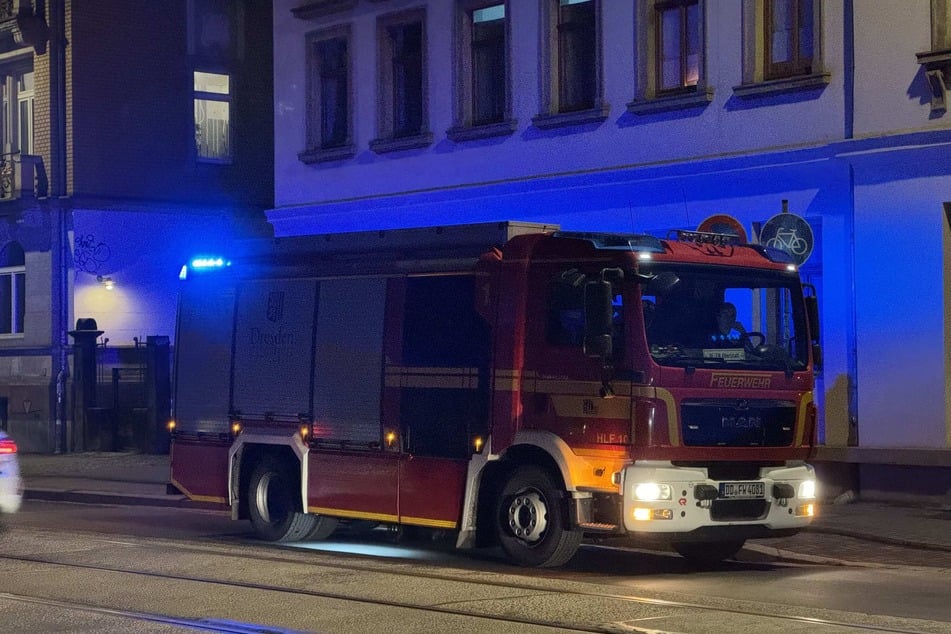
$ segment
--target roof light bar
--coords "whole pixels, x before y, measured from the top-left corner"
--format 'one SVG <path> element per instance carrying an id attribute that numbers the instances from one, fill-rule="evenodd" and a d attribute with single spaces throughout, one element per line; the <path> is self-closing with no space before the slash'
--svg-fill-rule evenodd
<path id="1" fill-rule="evenodd" d="M 200 256 L 192 259 L 190 263 L 190 267 L 197 270 L 221 268 L 226 267 L 231 265 L 231 262 L 221 257 L 211 256 Z"/>
<path id="2" fill-rule="evenodd" d="M 678 229 L 671 232 L 668 237 L 672 235 L 677 240 L 683 242 L 692 242 L 698 244 L 711 244 L 715 246 L 723 246 L 745 244 L 739 237 L 733 234 L 692 231 Z"/>

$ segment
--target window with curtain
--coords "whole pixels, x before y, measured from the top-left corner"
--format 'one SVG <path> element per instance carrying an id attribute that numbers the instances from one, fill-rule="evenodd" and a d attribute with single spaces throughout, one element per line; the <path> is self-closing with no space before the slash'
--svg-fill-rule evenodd
<path id="1" fill-rule="evenodd" d="M 765 79 L 774 79 L 812 73 L 814 52 L 814 13 L 813 0 L 766 0 L 764 9 L 765 51 Z"/>

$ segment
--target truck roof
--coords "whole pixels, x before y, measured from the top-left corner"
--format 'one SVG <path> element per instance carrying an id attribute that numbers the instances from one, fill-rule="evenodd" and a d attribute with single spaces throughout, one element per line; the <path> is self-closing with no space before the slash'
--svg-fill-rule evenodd
<path id="1" fill-rule="evenodd" d="M 566 240 L 576 242 L 578 256 L 585 252 L 630 252 L 641 260 L 649 260 L 782 268 L 787 266 L 792 260 L 782 252 L 762 246 L 736 243 L 734 236 L 686 231 L 673 231 L 665 238 L 644 234 L 609 232 L 581 232 L 563 231 L 555 224 L 510 221 L 431 227 L 304 235 L 244 241 L 233 259 L 238 266 L 250 265 L 252 269 L 282 270 L 291 275 L 303 275 L 307 271 L 322 274 L 362 274 L 398 270 L 405 272 L 434 270 L 469 269 L 481 255 L 498 248 L 508 257 L 526 257 L 530 252 L 541 255 L 536 249 L 543 244 L 551 247 Z M 250 270 L 245 270 L 241 275 L 256 275 Z"/>

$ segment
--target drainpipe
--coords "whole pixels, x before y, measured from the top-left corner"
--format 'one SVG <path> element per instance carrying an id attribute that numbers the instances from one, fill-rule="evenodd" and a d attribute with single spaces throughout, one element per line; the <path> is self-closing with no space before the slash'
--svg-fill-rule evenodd
<path id="1" fill-rule="evenodd" d="M 50 69 L 50 122 L 51 126 L 50 151 L 50 197 L 53 204 L 51 210 L 54 215 L 55 234 L 53 242 L 53 275 L 55 282 L 54 295 L 58 305 L 54 313 L 53 333 L 55 361 L 58 367 L 56 375 L 56 416 L 54 428 L 54 446 L 57 453 L 67 451 L 66 383 L 68 378 L 68 356 L 67 333 L 69 317 L 69 295 L 68 288 L 70 252 L 68 241 L 68 212 L 66 173 L 66 111 L 65 0 L 47 0 L 47 17 L 50 29 L 50 40 L 48 49 Z"/>

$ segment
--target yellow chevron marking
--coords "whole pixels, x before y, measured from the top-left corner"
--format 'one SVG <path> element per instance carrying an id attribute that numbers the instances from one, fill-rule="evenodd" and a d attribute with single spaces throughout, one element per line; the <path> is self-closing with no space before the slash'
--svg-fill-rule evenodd
<path id="1" fill-rule="evenodd" d="M 227 501 L 225 497 L 197 495 L 189 492 L 187 488 L 182 485 L 178 481 L 173 478 L 170 478 L 171 484 L 181 491 L 191 500 L 201 502 L 227 504 Z"/>

